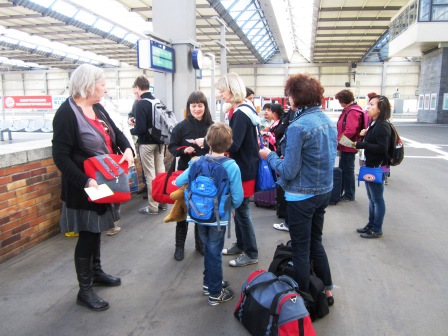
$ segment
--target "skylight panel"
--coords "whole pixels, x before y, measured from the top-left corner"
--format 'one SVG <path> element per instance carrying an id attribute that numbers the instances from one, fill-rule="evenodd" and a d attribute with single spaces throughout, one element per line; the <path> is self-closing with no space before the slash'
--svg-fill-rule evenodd
<path id="1" fill-rule="evenodd" d="M 39 51 L 46 52 L 44 53 L 49 53 L 53 51 L 51 49 L 44 46 L 38 45 L 36 49 Z"/>
<path id="2" fill-rule="evenodd" d="M 47 8 L 53 4 L 54 0 L 30 0 L 30 1 L 39 5 Z"/>
<path id="3" fill-rule="evenodd" d="M 120 38 L 122 38 L 127 34 L 127 30 L 126 32 L 125 30 L 121 28 L 116 26 L 116 28 L 115 26 L 111 32 L 111 34 Z"/>
<path id="4" fill-rule="evenodd" d="M 4 40 L 2 41 L 12 44 L 18 44 L 19 41 L 15 39 L 7 37 L 8 36 L 0 36 L 0 40 Z"/>
<path id="5" fill-rule="evenodd" d="M 64 57 L 66 56 L 66 53 L 60 50 L 56 50 L 56 49 L 52 51 L 53 54 Z"/>
<path id="6" fill-rule="evenodd" d="M 20 41 L 19 45 L 23 46 L 27 48 L 34 49 L 37 47 L 36 45 L 25 41 Z"/>
<path id="7" fill-rule="evenodd" d="M 101 30 L 105 32 L 110 32 L 113 28 L 114 27 L 111 23 L 104 20 L 100 18 L 94 25 L 94 27 Z"/>
<path id="8" fill-rule="evenodd" d="M 130 33 L 128 34 L 123 38 L 127 41 L 131 43 L 136 44 L 137 42 L 140 38 L 140 37 L 134 34 Z"/>
<path id="9" fill-rule="evenodd" d="M 51 9 L 55 11 L 68 17 L 73 17 L 78 10 L 78 9 L 71 5 L 62 1 L 58 0 L 51 7 Z"/>
<path id="10" fill-rule="evenodd" d="M 76 14 L 75 19 L 84 23 L 88 25 L 93 25 L 94 23 L 97 19 L 97 17 L 93 15 L 82 10 L 81 10 Z"/>

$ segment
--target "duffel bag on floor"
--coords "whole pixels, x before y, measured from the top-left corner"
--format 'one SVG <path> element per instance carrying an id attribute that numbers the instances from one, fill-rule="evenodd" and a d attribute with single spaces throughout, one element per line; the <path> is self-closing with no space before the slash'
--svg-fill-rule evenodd
<path id="1" fill-rule="evenodd" d="M 314 273 L 312 262 L 310 268 L 309 289 L 310 295 L 299 288 L 299 292 L 305 300 L 306 306 L 310 314 L 312 321 L 318 318 L 322 318 L 329 313 L 329 307 L 325 292 L 325 286 L 322 280 Z M 282 243 L 278 245 L 274 254 L 274 257 L 269 267 L 268 271 L 273 273 L 278 276 L 282 275 L 286 275 L 292 278 L 294 277 L 294 269 L 292 261 L 292 254 L 291 241 L 288 241 L 286 245 Z"/>
<path id="2" fill-rule="evenodd" d="M 296 291 L 297 283 L 292 279 L 286 276 L 282 276 L 278 277 L 271 273 L 264 270 L 257 270 L 250 275 L 243 285 L 240 298 L 234 312 L 234 316 L 238 319 L 251 334 L 255 336 L 263 335 L 296 336 L 314 336 L 316 335 L 308 312 L 302 298 Z"/>

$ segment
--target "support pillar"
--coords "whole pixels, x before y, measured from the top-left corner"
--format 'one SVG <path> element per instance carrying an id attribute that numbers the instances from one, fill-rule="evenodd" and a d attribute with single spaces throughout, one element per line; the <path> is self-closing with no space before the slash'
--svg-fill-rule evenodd
<path id="1" fill-rule="evenodd" d="M 154 95 L 165 103 L 167 107 L 173 109 L 178 120 L 183 120 L 187 99 L 191 92 L 197 89 L 197 85 L 196 78 L 191 59 L 191 51 L 195 48 L 196 42 L 196 0 L 154 0 L 152 9 L 153 15 L 153 27 L 155 33 L 170 41 L 175 51 L 175 73 L 163 72 L 158 72 L 154 71 Z"/>

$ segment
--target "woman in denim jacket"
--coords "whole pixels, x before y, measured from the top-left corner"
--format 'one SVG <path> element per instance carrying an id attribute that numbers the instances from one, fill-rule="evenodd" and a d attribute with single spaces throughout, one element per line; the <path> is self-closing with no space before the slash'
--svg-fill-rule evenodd
<path id="1" fill-rule="evenodd" d="M 333 122 L 321 111 L 320 107 L 324 90 L 319 81 L 307 74 L 298 74 L 289 78 L 286 83 L 285 92 L 292 107 L 297 110 L 294 119 L 287 129 L 285 135 L 280 142 L 283 158 L 279 157 L 276 153 L 265 148 L 260 151 L 260 156 L 268 160 L 270 165 L 279 175 L 278 183 L 285 191 L 285 196 L 287 203 L 288 222 L 292 245 L 292 257 L 295 273 L 295 279 L 302 290 L 308 291 L 311 260 L 315 273 L 325 283 L 327 299 L 331 306 L 334 302 L 331 290 L 333 286 L 329 264 L 325 250 L 322 244 L 322 235 L 325 210 L 329 202 L 333 184 L 333 169 L 336 155 L 337 139 L 337 129 Z"/>

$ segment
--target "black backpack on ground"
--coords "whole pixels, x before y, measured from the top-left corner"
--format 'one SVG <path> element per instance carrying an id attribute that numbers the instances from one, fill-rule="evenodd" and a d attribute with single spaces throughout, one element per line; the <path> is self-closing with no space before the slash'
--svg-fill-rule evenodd
<path id="1" fill-rule="evenodd" d="M 300 288 L 299 289 L 300 295 L 304 298 L 306 306 L 310 314 L 310 316 L 313 322 L 317 318 L 321 318 L 328 314 L 329 314 L 329 307 L 325 292 L 325 286 L 322 280 L 315 275 L 311 262 L 311 269 L 309 287 L 309 293 Z M 282 244 L 278 245 L 274 254 L 274 258 L 269 267 L 268 271 L 273 273 L 278 276 L 282 275 L 286 275 L 294 279 L 294 272 L 292 260 L 292 252 L 291 241 L 288 241 L 286 245 Z"/>

